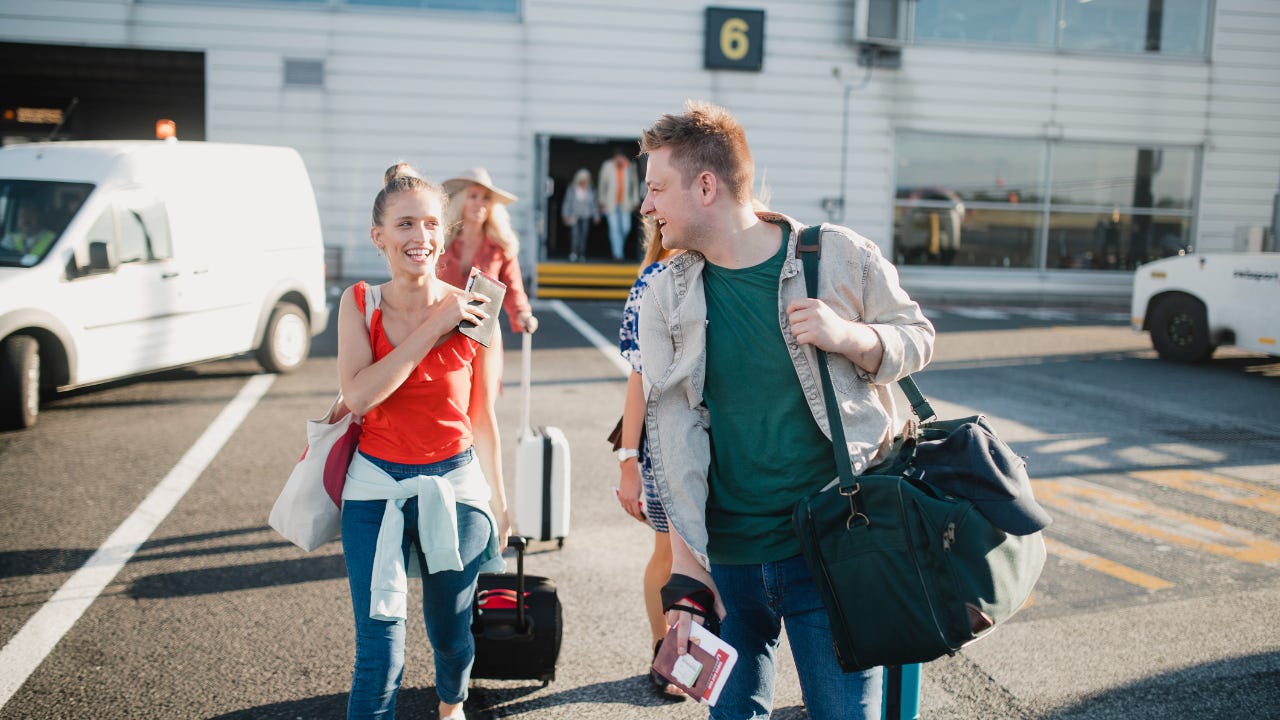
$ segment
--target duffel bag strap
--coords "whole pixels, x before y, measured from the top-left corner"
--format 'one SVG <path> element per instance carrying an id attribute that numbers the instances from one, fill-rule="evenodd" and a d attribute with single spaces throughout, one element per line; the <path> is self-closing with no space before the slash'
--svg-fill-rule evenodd
<path id="1" fill-rule="evenodd" d="M 897 381 L 899 386 L 910 403 L 913 412 L 922 423 L 926 423 L 936 418 L 936 414 L 928 401 L 919 390 L 912 377 L 909 375 Z"/>
<path id="2" fill-rule="evenodd" d="M 849 494 L 856 492 L 857 482 L 852 468 L 837 399 L 835 395 L 828 365 L 827 352 L 815 348 L 823 389 L 835 459 L 842 492 Z M 807 292 L 810 298 L 817 298 L 818 274 L 818 263 L 821 253 L 821 224 L 805 227 L 801 232 L 796 251 L 803 264 Z"/>
<path id="3" fill-rule="evenodd" d="M 821 254 L 821 224 L 803 228 L 797 246 L 797 253 L 803 264 L 808 297 L 818 298 L 818 264 Z M 923 422 L 927 422 L 937 417 L 935 412 L 915 383 L 911 375 L 898 380 L 899 386 L 910 403 L 913 413 Z M 829 371 L 826 366 L 826 352 L 817 351 L 820 361 L 820 370 L 824 384 L 824 393 L 827 398 L 828 410 L 830 414 L 834 397 L 831 393 Z"/>
<path id="4" fill-rule="evenodd" d="M 835 395 L 828 365 L 827 352 L 816 350 L 831 434 L 835 459 L 842 489 L 847 494 L 851 494 L 857 483 L 851 464 L 840 418 L 839 406 Z M 818 298 L 818 267 L 821 254 L 821 237 L 822 225 L 811 225 L 801 231 L 796 251 L 803 265 L 808 297 Z M 924 423 L 937 416 L 930 404 L 920 391 L 910 375 L 898 381 L 899 386 L 910 403 L 914 414 Z"/>

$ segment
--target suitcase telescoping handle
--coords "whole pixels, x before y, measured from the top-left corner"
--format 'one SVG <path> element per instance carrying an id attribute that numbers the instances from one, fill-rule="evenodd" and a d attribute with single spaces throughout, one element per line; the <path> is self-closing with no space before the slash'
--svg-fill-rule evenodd
<path id="1" fill-rule="evenodd" d="M 531 333 L 525 331 L 522 335 L 521 364 L 521 382 L 522 416 L 520 436 L 528 436 L 532 434 L 532 428 L 530 422 L 531 394 Z"/>
<path id="2" fill-rule="evenodd" d="M 524 555 L 527 543 L 524 537 L 518 535 L 514 535 L 509 538 L 508 545 L 517 551 L 517 587 L 516 604 L 517 626 L 520 633 L 528 633 L 528 627 L 525 615 L 525 588 Z M 529 334 L 525 333 L 526 339 Z"/>

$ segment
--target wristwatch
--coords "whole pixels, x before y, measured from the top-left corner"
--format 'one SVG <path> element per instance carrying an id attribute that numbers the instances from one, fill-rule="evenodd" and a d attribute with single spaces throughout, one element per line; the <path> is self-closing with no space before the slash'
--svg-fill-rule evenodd
<path id="1" fill-rule="evenodd" d="M 616 456 L 619 463 L 624 462 L 628 459 L 638 457 L 639 453 L 638 449 L 633 449 L 621 448 L 616 451 Z"/>

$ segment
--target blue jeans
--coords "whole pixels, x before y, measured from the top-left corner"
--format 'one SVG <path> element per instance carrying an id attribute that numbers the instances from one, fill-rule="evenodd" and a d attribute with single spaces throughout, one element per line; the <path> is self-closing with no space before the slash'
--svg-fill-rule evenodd
<path id="1" fill-rule="evenodd" d="M 587 244 L 592 218 L 588 216 L 584 216 L 575 219 L 570 228 L 571 235 L 570 252 L 571 259 L 578 260 L 585 258 Z"/>
<path id="2" fill-rule="evenodd" d="M 624 259 L 624 245 L 631 228 L 631 211 L 621 205 L 617 205 L 606 213 L 608 225 L 611 253 L 614 260 Z"/>
<path id="3" fill-rule="evenodd" d="M 459 550 L 464 569 L 430 574 L 417 540 L 418 498 L 410 498 L 404 504 L 405 526 L 402 548 L 408 562 L 408 552 L 416 552 L 423 572 L 423 614 L 428 638 L 433 650 L 437 691 L 442 702 L 459 704 L 465 700 L 474 654 L 474 640 L 470 629 L 472 605 L 481 558 L 490 538 L 491 526 L 483 512 L 464 504 L 457 504 Z M 359 501 L 344 501 L 342 513 L 342 540 L 353 605 L 356 634 L 356 655 L 347 718 L 392 718 L 404 667 L 405 622 L 373 620 L 369 616 L 373 558 L 386 500 Z M 439 475 L 473 461 L 470 449 L 446 460 L 426 465 L 406 465 L 364 456 L 399 481 L 419 475 Z"/>
<path id="4" fill-rule="evenodd" d="M 711 565 L 711 572 L 727 611 L 720 636 L 739 651 L 738 660 L 717 703 L 710 713 L 711 720 L 746 720 L 750 718 L 767 718 L 772 710 L 776 653 L 784 621 L 805 704 L 810 720 L 881 720 L 882 667 L 858 673 L 842 673 L 835 656 L 828 618 L 802 555 L 797 555 L 781 561 L 746 565 Z"/>

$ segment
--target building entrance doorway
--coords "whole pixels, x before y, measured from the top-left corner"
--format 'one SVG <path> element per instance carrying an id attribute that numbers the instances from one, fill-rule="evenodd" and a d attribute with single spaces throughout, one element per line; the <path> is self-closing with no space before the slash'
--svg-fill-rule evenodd
<path id="1" fill-rule="evenodd" d="M 632 170 L 638 187 L 643 188 L 644 167 L 643 158 L 637 159 L 638 143 L 636 138 L 573 138 L 552 136 L 548 138 L 546 176 L 549 180 L 546 213 L 546 230 L 541 258 L 550 261 L 567 261 L 570 254 L 571 228 L 563 221 L 561 212 L 566 194 L 570 190 L 574 176 L 582 168 L 590 173 L 592 190 L 598 189 L 601 166 L 612 157 L 615 151 L 621 151 L 632 163 Z M 613 263 L 606 218 L 602 217 L 590 226 L 583 261 L 587 263 Z M 623 249 L 623 262 L 633 266 L 643 255 L 640 241 L 643 236 L 637 205 L 631 215 L 631 227 L 625 238 Z"/>

